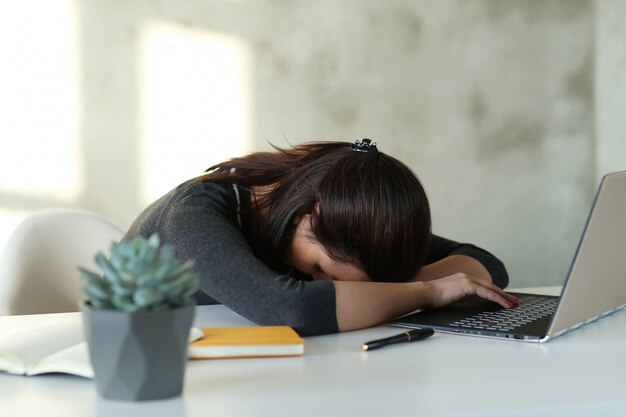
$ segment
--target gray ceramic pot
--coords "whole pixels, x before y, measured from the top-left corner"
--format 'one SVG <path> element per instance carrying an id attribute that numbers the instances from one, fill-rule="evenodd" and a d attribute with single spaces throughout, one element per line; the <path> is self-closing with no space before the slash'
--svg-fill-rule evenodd
<path id="1" fill-rule="evenodd" d="M 103 310 L 91 309 L 89 305 L 82 303 L 81 308 L 90 357 L 94 371 L 97 391 L 103 398 L 131 401 L 141 401 L 167 398 L 180 395 L 182 391 L 186 361 L 188 337 L 194 316 L 195 306 L 190 306 L 168 311 L 127 313 L 115 310 Z"/>

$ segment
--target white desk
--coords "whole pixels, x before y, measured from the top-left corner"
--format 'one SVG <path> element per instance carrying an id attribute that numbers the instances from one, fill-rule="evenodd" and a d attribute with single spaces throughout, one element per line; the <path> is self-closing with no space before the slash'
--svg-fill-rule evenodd
<path id="1" fill-rule="evenodd" d="M 25 377 L 0 374 L 0 416 L 99 417 L 271 416 L 275 417 L 338 416 L 520 416 L 524 415 L 609 416 L 626 416 L 626 311 L 621 311 L 542 345 L 453 335 L 438 334 L 421 342 L 397 345 L 367 353 L 359 352 L 359 345 L 365 341 L 398 333 L 400 329 L 384 326 L 343 334 L 306 338 L 306 356 L 299 358 L 236 359 L 189 362 L 183 396 L 176 399 L 139 403 L 130 403 L 102 400 L 97 395 L 92 381 L 64 375 Z M 221 306 L 198 307 L 196 325 L 220 327 L 250 325 L 248 321 Z M 13 327 L 21 320 L 48 321 L 79 320 L 78 312 L 52 315 L 0 317 L 0 330 Z"/>

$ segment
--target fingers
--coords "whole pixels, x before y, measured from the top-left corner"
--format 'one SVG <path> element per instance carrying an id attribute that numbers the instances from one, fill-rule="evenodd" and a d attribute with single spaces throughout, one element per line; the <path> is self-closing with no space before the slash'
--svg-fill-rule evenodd
<path id="1" fill-rule="evenodd" d="M 506 293 L 502 291 L 496 291 L 496 290 L 480 286 L 477 286 L 476 291 L 476 295 L 491 301 L 499 304 L 506 308 L 512 308 L 518 305 L 519 301 L 516 297 Z"/>
<path id="2" fill-rule="evenodd" d="M 459 273 L 423 283 L 434 290 L 430 292 L 431 295 L 430 308 L 435 308 L 444 306 L 459 300 L 467 296 L 475 295 L 488 300 L 499 304 L 505 308 L 513 308 L 519 304 L 519 300 L 513 295 L 507 293 L 488 280 L 476 278 L 465 273 Z"/>
<path id="3" fill-rule="evenodd" d="M 519 299 L 515 296 L 504 291 L 493 283 L 478 279 L 462 273 L 460 279 L 470 281 L 473 288 L 472 295 L 476 295 L 499 304 L 506 308 L 513 308 L 519 304 Z"/>
<path id="4" fill-rule="evenodd" d="M 519 299 L 515 296 L 504 291 L 496 285 L 490 283 L 487 285 L 482 286 L 477 284 L 476 291 L 476 295 L 499 304 L 505 308 L 513 308 L 519 304 Z"/>

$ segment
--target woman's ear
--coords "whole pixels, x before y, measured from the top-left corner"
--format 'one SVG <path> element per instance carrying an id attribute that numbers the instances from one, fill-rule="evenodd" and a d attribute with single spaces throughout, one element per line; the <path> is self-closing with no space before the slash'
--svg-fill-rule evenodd
<path id="1" fill-rule="evenodd" d="M 293 221 L 293 225 L 297 225 L 299 224 L 301 220 L 305 220 L 308 222 L 307 225 L 307 229 L 311 228 L 310 227 L 311 215 L 313 212 L 317 215 L 319 215 L 319 202 L 316 202 L 312 209 L 308 209 L 300 211 L 294 218 Z"/>
<path id="2" fill-rule="evenodd" d="M 304 235 L 308 236 L 309 238 L 312 236 L 311 227 L 311 214 L 307 214 L 299 215 L 294 218 L 293 223 L 295 230 L 294 234 L 298 234 L 298 231 Z"/>

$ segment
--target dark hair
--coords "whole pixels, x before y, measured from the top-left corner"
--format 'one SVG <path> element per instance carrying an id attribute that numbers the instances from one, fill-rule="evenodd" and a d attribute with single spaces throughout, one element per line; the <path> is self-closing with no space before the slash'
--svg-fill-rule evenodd
<path id="1" fill-rule="evenodd" d="M 346 142 L 313 142 L 286 149 L 275 147 L 276 152 L 258 152 L 212 166 L 200 180 L 233 183 L 246 187 L 265 185 L 273 185 L 272 189 L 260 202 L 261 208 L 266 208 L 268 215 L 261 222 L 258 233 L 264 246 L 270 249 L 268 262 L 276 261 L 288 246 L 292 236 L 294 219 L 306 213 L 311 214 L 312 237 L 319 242 L 330 258 L 340 262 L 346 262 L 361 268 L 375 281 L 407 281 L 418 273 L 426 258 L 430 246 L 431 224 L 429 205 L 424 189 L 415 174 L 404 164 L 372 147 L 366 152 L 354 152 L 351 144 Z"/>

